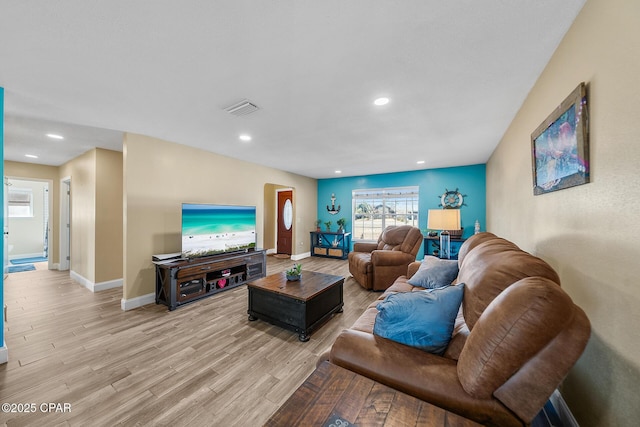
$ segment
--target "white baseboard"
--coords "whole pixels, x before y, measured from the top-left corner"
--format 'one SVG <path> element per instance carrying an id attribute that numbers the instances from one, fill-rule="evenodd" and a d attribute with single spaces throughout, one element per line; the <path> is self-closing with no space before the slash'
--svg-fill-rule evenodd
<path id="1" fill-rule="evenodd" d="M 60 264 L 58 263 L 53 263 L 51 267 L 52 267 L 52 269 L 56 270 L 61 271 L 60 268 Z"/>
<path id="2" fill-rule="evenodd" d="M 294 261 L 306 258 L 311 256 L 310 252 L 305 252 L 305 253 L 293 255 L 291 255 L 291 260 L 295 260 Z"/>
<path id="3" fill-rule="evenodd" d="M 116 279 L 114 280 L 97 283 L 94 286 L 94 292 L 97 292 L 109 289 L 116 288 L 120 287 L 121 289 L 123 286 L 123 279 Z"/>
<path id="4" fill-rule="evenodd" d="M 156 297 L 155 293 L 152 293 L 129 299 L 121 299 L 121 310 L 126 311 L 141 307 L 150 304 L 155 303 L 155 299 Z"/>
<path id="5" fill-rule="evenodd" d="M 105 282 L 95 283 L 87 279 L 81 275 L 72 270 L 71 269 L 70 274 L 71 279 L 76 281 L 88 289 L 92 292 L 97 292 L 105 290 L 124 286 L 123 285 L 123 279 L 117 279 Z"/>
<path id="6" fill-rule="evenodd" d="M 564 427 L 579 427 L 578 423 L 573 416 L 568 406 L 562 397 L 562 396 L 557 388 L 550 398 L 550 400 L 554 407 Z"/>
<path id="7" fill-rule="evenodd" d="M 0 364 L 3 364 L 8 362 L 8 349 L 6 345 L 7 344 L 3 342 L 3 346 L 1 347 L 0 348 Z"/>
<path id="8" fill-rule="evenodd" d="M 276 254 L 277 252 L 275 248 L 270 248 L 272 249 L 267 249 L 266 253 L 267 255 L 272 254 Z"/>

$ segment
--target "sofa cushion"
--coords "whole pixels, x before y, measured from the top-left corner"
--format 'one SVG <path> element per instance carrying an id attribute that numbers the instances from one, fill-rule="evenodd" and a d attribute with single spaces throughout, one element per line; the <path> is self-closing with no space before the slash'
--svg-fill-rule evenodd
<path id="1" fill-rule="evenodd" d="M 434 256 L 425 256 L 425 257 L 418 270 L 407 282 L 414 286 L 418 286 L 429 289 L 438 288 L 451 285 L 458 275 L 458 262 L 455 260 L 441 259 Z"/>
<path id="2" fill-rule="evenodd" d="M 463 296 L 464 284 L 459 284 L 443 288 L 425 290 L 417 292 L 391 294 L 377 305 L 378 312 L 373 329 L 373 334 L 436 354 L 443 354 L 451 338 L 455 321 Z"/>
<path id="3" fill-rule="evenodd" d="M 393 293 L 414 292 L 418 291 L 422 291 L 425 289 L 421 287 L 412 286 L 414 285 L 409 284 L 408 280 L 406 276 L 399 276 L 394 282 L 383 294 L 380 299 L 384 299 L 388 295 Z"/>
<path id="4" fill-rule="evenodd" d="M 369 333 L 373 333 L 373 329 L 378 311 L 373 303 L 363 313 L 354 323 L 350 328 L 351 329 L 363 332 Z M 374 301 L 374 303 L 379 303 L 379 301 Z"/>

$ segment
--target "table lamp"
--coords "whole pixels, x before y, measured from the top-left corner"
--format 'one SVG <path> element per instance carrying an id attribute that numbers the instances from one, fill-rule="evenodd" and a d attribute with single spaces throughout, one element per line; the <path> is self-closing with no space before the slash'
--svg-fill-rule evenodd
<path id="1" fill-rule="evenodd" d="M 429 209 L 428 214 L 427 229 L 441 230 L 440 237 L 440 258 L 450 259 L 451 255 L 450 246 L 450 238 L 448 230 L 460 230 L 461 225 L 460 216 L 460 210 L 456 209 Z"/>

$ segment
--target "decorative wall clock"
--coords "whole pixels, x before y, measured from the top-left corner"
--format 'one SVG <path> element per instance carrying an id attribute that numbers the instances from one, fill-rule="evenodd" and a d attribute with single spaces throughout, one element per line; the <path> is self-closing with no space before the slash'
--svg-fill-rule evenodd
<path id="1" fill-rule="evenodd" d="M 459 192 L 458 187 L 452 191 L 445 189 L 445 192 L 440 196 L 441 202 L 439 206 L 443 207 L 445 209 L 456 209 L 466 205 L 463 198 L 467 196 Z"/>

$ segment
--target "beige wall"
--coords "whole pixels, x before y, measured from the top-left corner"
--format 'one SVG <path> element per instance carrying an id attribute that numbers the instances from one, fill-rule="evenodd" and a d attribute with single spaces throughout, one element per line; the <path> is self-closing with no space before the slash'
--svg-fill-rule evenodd
<path id="1" fill-rule="evenodd" d="M 124 134 L 124 209 L 125 213 L 124 242 L 124 300 L 155 293 L 154 267 L 150 260 L 153 254 L 176 252 L 180 250 L 181 202 L 256 205 L 258 218 L 265 218 L 265 193 L 272 190 L 266 188 L 265 183 L 294 188 L 296 203 L 294 241 L 294 254 L 302 253 L 308 250 L 308 225 L 315 219 L 317 199 L 317 180 L 238 160 L 186 146 L 136 134 Z M 265 231 L 265 221 L 257 221 L 258 247 L 263 247 L 264 239 L 272 230 Z"/>
<path id="2" fill-rule="evenodd" d="M 95 235 L 96 165 L 96 150 L 93 149 L 60 166 L 60 177 L 71 177 L 70 191 L 71 195 L 71 205 L 70 220 L 71 224 L 70 249 L 70 269 L 87 280 L 95 283 L 95 250 L 96 244 Z"/>
<path id="3" fill-rule="evenodd" d="M 122 153 L 110 150 L 98 149 L 96 153 L 96 194 L 95 229 L 96 237 L 95 282 L 99 283 L 123 278 L 123 157 Z"/>
<path id="4" fill-rule="evenodd" d="M 50 222 L 49 245 L 49 251 L 51 262 L 55 264 L 59 263 L 59 229 L 58 224 L 60 215 L 59 208 L 59 177 L 58 168 L 54 166 L 39 165 L 28 163 L 4 161 L 4 173 L 6 177 L 50 181 L 52 185 L 49 190 L 51 191 Z"/>
<path id="5" fill-rule="evenodd" d="M 635 426 L 640 418 L 640 399 L 637 394 L 640 381 L 640 287 L 635 263 L 640 257 L 640 245 L 636 238 L 640 233 L 640 178 L 637 170 L 640 157 L 640 28 L 637 24 L 640 17 L 640 2 L 633 0 L 588 0 L 585 6 L 527 98 L 487 165 L 487 208 L 488 230 L 512 240 L 521 247 L 547 260 L 560 274 L 563 287 L 587 314 L 592 324 L 592 336 L 585 353 L 565 381 L 561 392 L 581 426 Z M 591 183 L 581 186 L 533 197 L 532 192 L 530 134 L 581 81 L 587 82 L 590 117 Z"/>
<path id="6" fill-rule="evenodd" d="M 71 270 L 94 284 L 123 278 L 123 266 L 122 262 L 123 246 L 122 240 L 123 230 L 123 202 L 122 153 L 114 151 L 96 148 L 89 151 L 59 167 L 59 176 L 63 178 L 71 177 Z"/>

